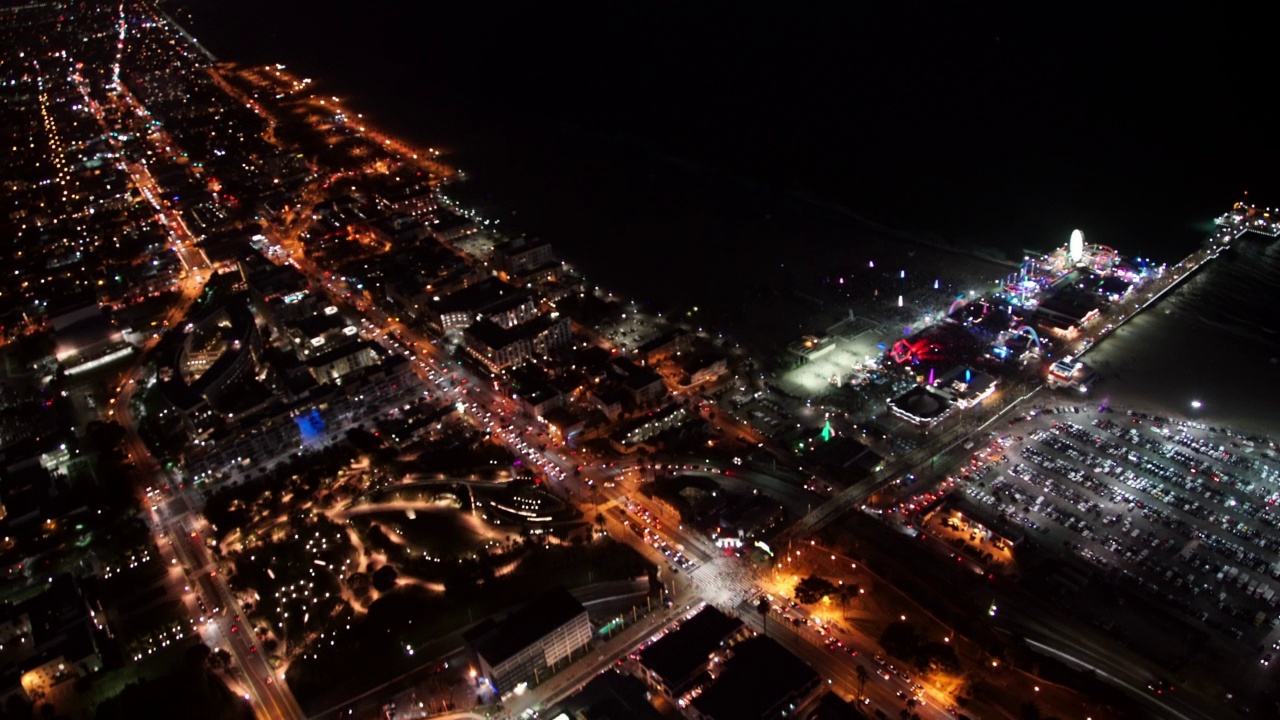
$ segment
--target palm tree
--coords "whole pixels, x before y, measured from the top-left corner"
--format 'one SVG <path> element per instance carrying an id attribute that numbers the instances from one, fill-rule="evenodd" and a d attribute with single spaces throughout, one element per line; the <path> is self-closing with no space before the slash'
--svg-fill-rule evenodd
<path id="1" fill-rule="evenodd" d="M 867 670 L 861 663 L 856 666 L 855 672 L 858 683 L 858 699 L 860 700 L 865 697 L 865 686 L 869 676 Z"/>
<path id="2" fill-rule="evenodd" d="M 761 597 L 758 601 L 756 607 L 762 618 L 762 635 L 767 635 L 767 618 L 771 608 L 769 600 L 765 597 Z"/>
<path id="3" fill-rule="evenodd" d="M 599 534 L 605 534 L 605 526 L 606 520 L 605 516 L 601 513 L 597 512 L 595 518 L 595 522 L 598 527 Z"/>

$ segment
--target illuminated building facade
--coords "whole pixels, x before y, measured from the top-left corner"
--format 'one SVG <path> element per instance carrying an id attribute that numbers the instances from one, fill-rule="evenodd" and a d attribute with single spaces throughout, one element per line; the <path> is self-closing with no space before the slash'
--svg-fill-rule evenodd
<path id="1" fill-rule="evenodd" d="M 547 679 L 586 651 L 592 637 L 591 627 L 585 607 L 564 588 L 556 588 L 511 614 L 501 623 L 486 621 L 464 634 L 479 674 L 500 694 L 518 693 Z"/>

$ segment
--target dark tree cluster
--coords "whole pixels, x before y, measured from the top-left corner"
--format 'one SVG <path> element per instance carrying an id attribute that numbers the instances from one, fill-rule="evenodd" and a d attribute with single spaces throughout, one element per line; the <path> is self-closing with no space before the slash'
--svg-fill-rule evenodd
<path id="1" fill-rule="evenodd" d="M 346 444 L 337 444 L 316 453 L 296 457 L 276 467 L 264 477 L 236 486 L 224 486 L 210 496 L 205 508 L 205 515 L 213 526 L 224 533 L 236 528 L 244 528 L 250 525 L 257 511 L 266 510 L 269 514 L 277 515 L 288 510 L 284 498 L 290 494 L 296 497 L 311 497 L 336 475 L 338 470 L 352 462 L 356 453 L 354 447 Z"/>
<path id="2" fill-rule="evenodd" d="M 952 646 L 946 643 L 934 641 L 927 641 L 921 638 L 914 624 L 899 621 L 891 623 L 881 635 L 880 643 L 887 653 L 904 660 L 908 661 L 921 670 L 937 669 L 955 672 L 960 668 L 959 660 Z"/>
<path id="3" fill-rule="evenodd" d="M 823 597 L 836 596 L 841 589 L 825 578 L 814 576 L 808 576 L 799 581 L 795 590 L 795 599 L 802 604 L 813 604 L 821 601 Z"/>
<path id="4" fill-rule="evenodd" d="M 250 720 L 253 716 L 252 707 L 233 695 L 213 671 L 222 660 L 202 644 L 195 644 L 186 653 L 182 661 L 163 676 L 130 684 L 117 695 L 99 705 L 96 714 L 97 720 L 129 720 L 152 717 L 172 717 L 178 708 L 182 717 L 194 720 Z"/>

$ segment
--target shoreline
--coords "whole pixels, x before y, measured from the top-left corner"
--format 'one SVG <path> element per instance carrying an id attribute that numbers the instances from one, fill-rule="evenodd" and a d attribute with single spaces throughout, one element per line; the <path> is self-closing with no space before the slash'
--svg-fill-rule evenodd
<path id="1" fill-rule="evenodd" d="M 822 292 L 819 300 L 811 296 L 824 289 L 812 284 L 816 274 L 841 272 L 870 256 L 880 255 L 880 260 L 910 264 L 914 273 L 934 273 L 934 269 L 919 270 L 921 261 L 953 271 L 953 286 L 986 287 L 994 280 L 983 271 L 1004 266 L 1007 262 L 981 252 L 982 247 L 955 245 L 877 223 L 847 208 L 812 196 L 802 190 L 771 191 L 739 176 L 719 177 L 719 171 L 699 163 L 691 170 L 677 157 L 669 161 L 684 169 L 693 179 L 725 181 L 746 196 L 763 193 L 775 208 L 806 221 L 808 228 L 768 226 L 768 221 L 754 225 L 756 234 L 782 236 L 800 232 L 810 237 L 809 244 L 830 246 L 834 253 L 823 253 L 799 262 L 787 262 L 785 271 L 775 264 L 771 284 L 751 287 L 722 308 L 709 298 L 704 300 L 708 331 L 724 333 L 762 359 L 779 354 L 788 342 L 807 332 L 821 331 L 850 312 L 882 323 L 896 314 L 893 304 L 896 294 L 877 299 L 867 291 L 865 296 L 836 298 Z M 1207 254 L 1195 266 L 1124 318 L 1113 330 L 1078 354 L 1091 359 L 1105 353 L 1100 348 L 1114 335 L 1131 330 L 1131 322 L 1169 298 L 1169 293 L 1200 273 L 1212 256 Z M 1149 401 L 1144 392 L 1124 386 L 1125 362 L 1113 377 L 1119 386 L 1109 393 L 1136 407 L 1154 405 L 1171 414 L 1172 406 Z M 664 305 L 669 309 L 700 302 L 695 292 L 682 288 L 641 306 Z M 164 17 L 212 62 L 216 57 L 166 11 Z M 604 269 L 610 262 L 586 259 L 584 264 L 594 267 L 610 284 L 619 279 Z M 564 256 L 572 261 L 580 243 L 551 237 L 553 244 L 571 249 Z M 680 277 L 678 267 L 668 285 L 694 287 L 693 278 Z M 623 282 L 622 294 L 641 298 L 645 286 L 631 287 Z M 921 257 L 903 247 L 894 247 L 894 240 L 919 249 Z M 1245 426 L 1256 429 L 1261 423 L 1246 421 Z M 646 147 L 642 154 L 652 154 L 654 150 Z M 687 323 L 697 327 L 697 319 Z"/>
<path id="2" fill-rule="evenodd" d="M 1210 426 L 1224 427 L 1273 440 L 1280 438 L 1280 419 L 1263 403 L 1256 402 L 1250 387 L 1266 382 L 1266 376 L 1277 371 L 1276 357 L 1261 353 L 1243 353 L 1234 357 L 1217 352 L 1201 328 L 1187 327 L 1196 313 L 1196 293 L 1203 291 L 1203 284 L 1217 285 L 1231 281 L 1232 266 L 1207 261 L 1220 258 L 1211 254 L 1183 277 L 1150 300 L 1086 352 L 1101 381 L 1089 396 L 1089 401 L 1164 415 Z"/>
<path id="3" fill-rule="evenodd" d="M 198 41 L 189 31 L 184 25 L 179 22 L 161 6 L 158 2 L 155 6 L 157 12 L 164 16 L 167 22 L 169 23 L 183 35 L 191 45 L 198 49 L 210 62 L 215 64 L 219 62 L 218 58 L 205 46 Z"/>
<path id="4" fill-rule="evenodd" d="M 1077 359 L 1083 359 L 1088 353 L 1101 345 L 1131 321 L 1160 302 L 1167 294 L 1176 289 L 1181 287 L 1195 276 L 1212 260 L 1218 257 L 1218 253 L 1206 252 L 1204 256 L 1193 266 L 1118 321 L 1114 328 L 1096 341 L 1089 344 L 1076 355 Z M 1186 262 L 1198 252 L 1204 252 L 1203 246 L 1177 264 L 1175 268 Z"/>

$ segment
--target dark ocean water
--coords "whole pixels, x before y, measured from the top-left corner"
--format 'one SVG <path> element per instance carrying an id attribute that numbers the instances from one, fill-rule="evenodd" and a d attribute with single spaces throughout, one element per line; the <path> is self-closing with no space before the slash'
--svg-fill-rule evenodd
<path id="1" fill-rule="evenodd" d="M 1270 135 L 1280 124 L 1280 103 L 1270 101 L 1261 76 L 1273 65 L 1267 18 L 1214 9 L 1145 11 L 1104 5 L 793 3 L 734 2 L 406 3 L 191 0 L 168 6 L 211 51 L 227 61 L 285 63 L 390 131 L 446 148 L 471 179 L 453 192 L 488 209 L 508 229 L 549 238 L 560 253 L 605 287 L 670 308 L 703 307 L 733 330 L 748 328 L 777 285 L 811 288 L 870 259 L 954 265 L 955 273 L 1003 275 L 1001 267 L 913 245 L 910 238 L 966 249 L 982 247 L 1013 257 L 1063 244 L 1073 227 L 1122 252 L 1175 263 L 1204 238 L 1213 219 L 1247 191 L 1256 202 L 1280 202 Z M 1195 322 L 1160 329 L 1162 333 L 1194 333 L 1206 364 L 1224 347 L 1265 360 L 1272 356 L 1280 265 L 1274 243 L 1258 243 L 1246 258 L 1218 264 L 1174 300 Z"/>
<path id="2" fill-rule="evenodd" d="M 378 3 L 284 0 L 192 0 L 180 14 L 214 53 L 231 60 L 286 63 L 312 76 L 389 128 L 456 148 L 469 171 L 501 205 L 536 214 L 525 229 L 541 233 L 571 225 L 576 213 L 592 213 L 599 181 L 610 194 L 650 175 L 662 182 L 661 158 L 760 186 L 776 196 L 816 198 L 893 228 L 1016 251 L 1061 242 L 1074 227 L 1128 253 L 1175 259 L 1201 239 L 1204 222 L 1249 190 L 1264 198 L 1275 185 L 1266 138 L 1280 116 L 1251 78 L 1271 68 L 1268 30 L 1235 14 L 1163 10 L 1156 16 L 1112 7 L 1028 8 L 1010 3 L 920 4 L 898 9 L 873 3 L 784 4 L 756 2 Z M 554 207 L 536 194 L 549 182 L 563 199 Z M 661 212 L 640 200 L 630 201 L 633 213 Z"/>

